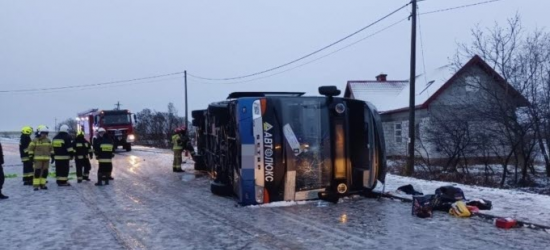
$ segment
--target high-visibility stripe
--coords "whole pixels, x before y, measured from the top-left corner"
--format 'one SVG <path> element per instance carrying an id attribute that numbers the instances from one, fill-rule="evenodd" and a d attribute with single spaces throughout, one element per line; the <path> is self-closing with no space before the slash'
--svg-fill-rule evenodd
<path id="1" fill-rule="evenodd" d="M 77 159 L 84 159 L 87 157 L 85 156 L 77 156 Z"/>
<path id="2" fill-rule="evenodd" d="M 30 172 L 32 173 L 25 173 L 24 172 L 23 177 L 33 177 L 34 175 L 34 173 Z"/>
<path id="3" fill-rule="evenodd" d="M 45 185 L 46 183 L 46 178 L 40 178 L 40 185 Z"/>
<path id="4" fill-rule="evenodd" d="M 77 180 L 83 180 L 83 177 L 77 177 Z"/>
<path id="5" fill-rule="evenodd" d="M 54 156 L 54 159 L 57 160 L 69 160 L 70 158 L 70 156 L 59 156 L 58 155 Z"/>
<path id="6" fill-rule="evenodd" d="M 184 148 L 181 146 L 175 146 L 174 145 L 173 150 L 181 150 Z"/>
<path id="7" fill-rule="evenodd" d="M 48 156 L 37 156 L 35 157 L 34 158 L 35 162 L 37 160 L 47 160 L 45 161 L 50 160 L 50 157 Z"/>
<path id="8" fill-rule="evenodd" d="M 29 151 L 28 153 L 29 155 L 33 155 L 34 153 L 34 151 Z"/>
<path id="9" fill-rule="evenodd" d="M 111 144 L 101 144 L 100 147 L 101 151 L 106 152 L 112 152 L 113 150 L 113 145 Z"/>
<path id="10" fill-rule="evenodd" d="M 78 143 L 77 142 L 76 147 L 82 147 L 85 145 L 82 143 Z"/>
<path id="11" fill-rule="evenodd" d="M 113 161 L 110 159 L 99 159 L 98 162 L 101 163 L 110 163 Z"/>
<path id="12" fill-rule="evenodd" d="M 23 151 L 24 153 L 28 153 L 28 149 L 24 149 Z"/>
<path id="13" fill-rule="evenodd" d="M 57 180 L 62 181 L 66 181 L 69 179 L 66 177 L 57 177 Z"/>
<path id="14" fill-rule="evenodd" d="M 33 186 L 39 186 L 41 182 L 40 181 L 41 178 L 34 178 L 33 181 Z"/>
<path id="15" fill-rule="evenodd" d="M 21 161 L 26 162 L 24 161 L 29 161 L 30 160 L 29 157 L 23 157 L 22 156 Z"/>
<path id="16" fill-rule="evenodd" d="M 58 148 L 63 146 L 64 142 L 64 140 L 62 139 L 54 139 L 52 142 L 53 147 L 54 147 Z"/>

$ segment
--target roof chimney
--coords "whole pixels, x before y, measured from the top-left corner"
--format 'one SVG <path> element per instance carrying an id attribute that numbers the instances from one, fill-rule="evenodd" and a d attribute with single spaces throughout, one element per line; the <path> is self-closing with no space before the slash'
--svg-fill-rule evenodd
<path id="1" fill-rule="evenodd" d="M 379 74 L 377 77 L 376 75 L 376 80 L 379 82 L 386 82 L 387 78 L 387 74 L 384 74 L 383 73 Z"/>

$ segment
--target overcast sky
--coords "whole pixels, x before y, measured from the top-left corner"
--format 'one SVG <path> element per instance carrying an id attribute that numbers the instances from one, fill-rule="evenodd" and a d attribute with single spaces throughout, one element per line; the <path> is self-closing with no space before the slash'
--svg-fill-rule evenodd
<path id="1" fill-rule="evenodd" d="M 246 75 L 285 63 L 323 47 L 357 30 L 407 3 L 409 0 L 349 0 L 345 1 L 313 0 L 198 0 L 148 1 L 136 0 L 52 1 L 0 0 L 0 91 L 91 84 L 151 76 L 186 70 L 191 74 L 214 78 Z M 387 30 L 346 49 L 302 67 L 256 81 L 234 84 L 206 84 L 189 77 L 189 111 L 206 108 L 208 103 L 223 99 L 232 91 L 303 91 L 315 96 L 319 85 L 336 85 L 344 91 L 346 80 L 368 80 L 383 72 L 388 74 L 388 79 L 409 79 L 410 21 L 405 21 Z M 135 84 L 86 89 L 24 93 L 0 93 L 0 131 L 18 130 L 23 126 L 45 124 L 53 128 L 54 122 L 74 117 L 76 113 L 90 108 L 111 109 L 118 100 L 127 108 L 136 112 L 146 108 L 165 112 L 168 102 L 173 102 L 182 116 L 184 112 L 183 77 L 177 76 Z M 525 29 L 542 28 L 550 24 L 550 0 L 503 0 L 477 6 L 421 16 L 419 21 L 427 71 L 446 64 L 456 51 L 457 44 L 471 41 L 470 31 L 477 23 L 482 27 L 490 27 L 520 13 Z M 371 34 L 409 15 L 409 7 L 351 39 L 310 59 L 315 59 Z M 419 13 L 485 1 L 481 0 L 426 0 L 419 3 Z M 423 72 L 421 45 L 419 35 L 417 72 Z"/>

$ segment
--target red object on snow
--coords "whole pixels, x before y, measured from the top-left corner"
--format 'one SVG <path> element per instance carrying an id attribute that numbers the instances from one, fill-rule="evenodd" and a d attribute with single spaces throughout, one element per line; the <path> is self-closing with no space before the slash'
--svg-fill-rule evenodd
<path id="1" fill-rule="evenodd" d="M 509 229 L 515 226 L 517 221 L 511 218 L 499 218 L 495 220 L 495 223 L 496 227 L 505 229 Z"/>
<path id="2" fill-rule="evenodd" d="M 466 206 L 471 213 L 477 213 L 481 210 L 477 207 L 475 206 Z"/>

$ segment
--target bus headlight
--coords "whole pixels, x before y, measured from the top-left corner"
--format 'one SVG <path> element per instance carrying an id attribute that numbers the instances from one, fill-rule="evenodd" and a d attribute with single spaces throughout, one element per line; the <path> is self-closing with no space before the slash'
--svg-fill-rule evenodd
<path id="1" fill-rule="evenodd" d="M 256 190 L 255 198 L 257 203 L 259 204 L 263 204 L 264 198 L 264 187 L 258 186 L 256 186 L 255 192 Z"/>
<path id="2" fill-rule="evenodd" d="M 342 103 L 338 103 L 337 105 L 336 103 L 335 109 L 336 113 L 341 114 L 345 112 L 346 108 L 344 104 Z"/>
<path id="3" fill-rule="evenodd" d="M 346 184 L 342 183 L 340 183 L 337 187 L 337 192 L 341 194 L 342 194 L 346 193 L 348 188 Z"/>
<path id="4" fill-rule="evenodd" d="M 128 134 L 127 141 L 128 142 L 134 142 L 135 140 L 135 135 L 131 134 L 129 136 Z"/>

